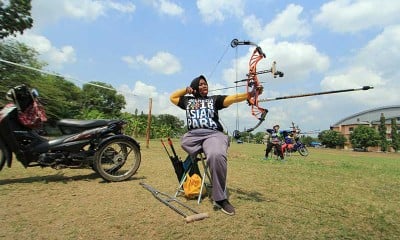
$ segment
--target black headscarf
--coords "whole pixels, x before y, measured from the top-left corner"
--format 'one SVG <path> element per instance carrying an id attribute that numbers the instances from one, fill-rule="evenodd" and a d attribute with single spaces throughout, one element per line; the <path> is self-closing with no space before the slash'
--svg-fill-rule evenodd
<path id="1" fill-rule="evenodd" d="M 199 84 L 201 79 L 202 79 L 207 82 L 206 78 L 202 75 L 200 75 L 200 76 L 193 79 L 190 85 L 190 87 L 196 91 L 193 95 L 197 98 L 201 96 L 199 92 Z"/>

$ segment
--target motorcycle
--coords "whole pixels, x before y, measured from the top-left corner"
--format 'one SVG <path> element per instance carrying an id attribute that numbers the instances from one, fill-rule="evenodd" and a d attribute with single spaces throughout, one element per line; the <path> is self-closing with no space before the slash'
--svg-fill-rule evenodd
<path id="1" fill-rule="evenodd" d="M 282 150 L 286 156 L 291 155 L 291 153 L 298 152 L 302 156 L 308 156 L 309 153 L 307 147 L 301 142 L 299 137 L 297 135 L 300 132 L 289 131 L 283 130 L 285 131 L 281 131 L 281 132 L 285 139 L 285 141 L 282 145 Z M 293 133 L 296 133 L 296 136 L 293 138 Z M 292 137 L 287 138 L 289 137 L 287 136 L 292 136 Z"/>
<path id="2" fill-rule="evenodd" d="M 106 181 L 115 182 L 127 180 L 137 172 L 141 162 L 140 144 L 132 138 L 123 134 L 122 130 L 125 123 L 123 120 L 60 120 L 58 125 L 63 135 L 54 139 L 49 139 L 41 136 L 38 128 L 47 118 L 38 98 L 39 94 L 37 90 L 28 88 L 24 85 L 19 85 L 9 90 L 6 97 L 11 103 L 6 105 L 0 112 L 0 172 L 6 164 L 11 168 L 13 156 L 26 168 L 31 167 L 50 167 L 54 169 L 73 168 L 91 168 Z"/>
<path id="3" fill-rule="evenodd" d="M 309 153 L 307 147 L 298 139 L 296 139 L 294 144 L 292 148 L 287 148 L 286 151 L 289 151 L 287 152 L 291 153 L 298 151 L 301 156 L 308 156 Z"/>

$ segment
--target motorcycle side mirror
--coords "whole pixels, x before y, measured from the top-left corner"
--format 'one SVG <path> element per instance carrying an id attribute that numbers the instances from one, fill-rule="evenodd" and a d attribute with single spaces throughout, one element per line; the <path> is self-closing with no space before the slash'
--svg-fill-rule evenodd
<path id="1" fill-rule="evenodd" d="M 32 89 L 31 92 L 32 96 L 35 98 L 39 97 L 39 93 L 37 89 Z"/>
<path id="2" fill-rule="evenodd" d="M 15 93 L 14 95 L 14 89 L 10 89 L 7 93 L 6 95 L 6 99 L 10 101 L 14 101 L 14 97 Z"/>

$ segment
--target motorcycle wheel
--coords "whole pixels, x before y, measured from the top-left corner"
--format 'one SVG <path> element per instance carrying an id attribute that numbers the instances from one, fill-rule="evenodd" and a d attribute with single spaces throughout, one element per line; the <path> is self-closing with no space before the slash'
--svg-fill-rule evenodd
<path id="1" fill-rule="evenodd" d="M 95 170 L 101 177 L 107 181 L 116 182 L 122 181 L 126 180 L 136 173 L 140 165 L 141 161 L 141 155 L 138 146 L 131 142 L 120 139 L 114 139 L 107 143 L 98 150 L 95 157 L 93 166 Z"/>
<path id="2" fill-rule="evenodd" d="M 303 146 L 299 148 L 298 151 L 300 154 L 300 155 L 304 156 L 308 156 L 309 153 L 307 148 L 304 146 Z"/>

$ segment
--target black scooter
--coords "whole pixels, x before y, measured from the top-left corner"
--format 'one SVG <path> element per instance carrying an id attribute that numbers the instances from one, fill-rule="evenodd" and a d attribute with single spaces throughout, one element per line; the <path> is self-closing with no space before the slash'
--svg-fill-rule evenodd
<path id="1" fill-rule="evenodd" d="M 125 123 L 123 120 L 63 120 L 59 122 L 59 127 L 64 135 L 55 139 L 48 139 L 40 135 L 36 126 L 45 112 L 37 111 L 42 109 L 38 97 L 38 93 L 34 88 L 31 92 L 24 84 L 8 90 L 7 99 L 13 102 L 4 107 L 0 112 L 0 172 L 7 162 L 8 167 L 12 166 L 13 154 L 20 161 L 25 168 L 38 166 L 43 167 L 50 167 L 55 169 L 70 168 L 91 168 L 101 176 L 104 180 L 117 182 L 127 180 L 137 172 L 141 162 L 140 144 L 132 138 L 123 134 L 122 130 Z"/>

